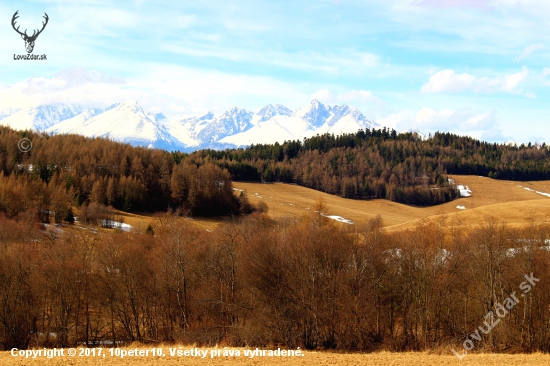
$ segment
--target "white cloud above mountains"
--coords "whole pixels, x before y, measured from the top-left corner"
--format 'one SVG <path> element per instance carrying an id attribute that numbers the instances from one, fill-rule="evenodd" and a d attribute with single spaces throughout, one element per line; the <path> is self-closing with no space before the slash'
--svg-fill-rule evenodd
<path id="1" fill-rule="evenodd" d="M 384 118 L 377 119 L 376 122 L 382 125 L 389 126 L 398 130 L 414 130 L 426 133 L 438 131 L 443 132 L 451 132 L 459 134 L 469 135 L 476 138 L 490 139 L 490 141 L 504 141 L 507 139 L 503 134 L 499 124 L 496 118 L 496 112 L 492 110 L 488 112 L 469 108 L 449 109 L 442 109 L 438 111 L 427 107 L 425 107 L 417 111 L 407 110 L 392 114 Z"/>
<path id="2" fill-rule="evenodd" d="M 525 67 L 521 71 L 516 73 L 494 77 L 479 77 L 466 73 L 456 73 L 453 69 L 448 69 L 437 72 L 431 76 L 428 82 L 422 86 L 421 91 L 425 93 L 456 93 L 469 92 L 486 94 L 490 94 L 500 92 L 505 92 L 510 94 L 521 95 L 532 98 L 534 97 L 534 93 L 530 92 L 525 92 L 519 85 L 526 80 L 529 74 L 529 70 Z"/>
<path id="3" fill-rule="evenodd" d="M 310 95 L 310 99 L 316 99 L 323 103 L 328 104 L 337 104 L 341 103 L 356 104 L 374 104 L 380 106 L 384 103 L 377 97 L 376 97 L 372 91 L 364 90 L 352 90 L 348 92 L 341 92 L 335 95 L 327 89 L 322 89 Z"/>

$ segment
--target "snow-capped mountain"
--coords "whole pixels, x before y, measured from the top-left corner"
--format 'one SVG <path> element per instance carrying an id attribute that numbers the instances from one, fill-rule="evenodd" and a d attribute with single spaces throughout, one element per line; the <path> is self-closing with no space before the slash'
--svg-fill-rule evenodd
<path id="1" fill-rule="evenodd" d="M 134 101 L 130 100 L 123 103 L 112 106 L 100 114 L 98 110 L 88 110 L 81 114 L 73 118 L 66 120 L 47 129 L 45 132 L 55 134 L 69 134 L 71 133 L 83 135 L 89 137 L 99 137 L 108 138 L 117 141 L 141 146 L 161 148 L 167 150 L 176 150 L 183 147 L 166 129 L 165 126 L 157 121 L 154 116 L 144 111 L 140 105 Z"/>
<path id="2" fill-rule="evenodd" d="M 177 139 L 182 145 L 189 147 L 196 147 L 200 146 L 201 142 L 197 137 L 197 134 L 201 132 L 206 126 L 214 121 L 214 115 L 212 112 L 208 112 L 202 115 L 179 119 L 169 119 L 163 121 L 169 133 Z"/>
<path id="3" fill-rule="evenodd" d="M 277 142 L 281 143 L 287 140 L 298 140 L 318 134 L 331 133 L 337 134 L 346 133 L 353 133 L 360 129 L 379 127 L 375 122 L 370 121 L 355 108 L 347 105 L 340 106 L 328 107 L 314 99 L 309 105 L 299 109 L 291 114 L 285 112 L 274 116 L 266 120 L 261 120 L 251 128 L 244 132 L 223 138 L 218 141 L 221 147 L 226 146 L 244 146 L 256 143 L 272 143 Z"/>
<path id="4" fill-rule="evenodd" d="M 20 111 L 20 109 L 10 108 L 4 110 L 0 110 L 0 120 L 5 119 L 5 118 L 10 116 L 19 111 Z"/>
<path id="5" fill-rule="evenodd" d="M 254 115 L 251 121 L 251 125 L 256 125 L 260 122 L 266 121 L 276 116 L 291 116 L 293 111 L 284 106 L 279 104 L 274 105 L 270 104 L 261 109 L 259 112 Z"/>
<path id="6" fill-rule="evenodd" d="M 219 117 L 215 119 L 201 130 L 197 135 L 198 140 L 203 143 L 210 144 L 217 142 L 225 137 L 243 132 L 247 130 L 252 126 L 251 121 L 253 114 L 241 108 L 234 107 Z"/>
<path id="7" fill-rule="evenodd" d="M 292 114 L 292 116 L 303 120 L 313 127 L 320 127 L 332 116 L 330 109 L 323 104 L 318 101 L 319 100 L 313 99 L 309 105 L 299 109 Z"/>
<path id="8" fill-rule="evenodd" d="M 15 129 L 24 130 L 26 129 L 43 131 L 52 126 L 60 122 L 74 117 L 82 113 L 82 108 L 78 106 L 63 104 L 55 104 L 53 105 L 45 105 L 21 110 L 13 109 L 4 110 L 4 113 L 9 113 L 10 114 L 0 119 L 2 124 Z"/>
<path id="9" fill-rule="evenodd" d="M 360 129 L 380 127 L 376 123 L 369 120 L 357 109 L 348 105 L 336 106 L 327 106 L 314 99 L 310 104 L 294 111 L 279 104 L 264 106 L 256 114 L 236 106 L 217 117 L 211 112 L 196 116 L 181 118 L 166 118 L 162 113 L 152 114 L 146 111 L 135 101 L 114 104 L 104 110 L 94 108 L 85 110 L 80 107 L 62 104 L 41 106 L 27 110 L 7 109 L 0 111 L 0 124 L 7 125 L 15 129 L 32 129 L 54 134 L 66 134 L 73 133 L 91 137 L 103 137 L 134 145 L 159 148 L 171 151 L 176 150 L 191 151 L 203 148 L 220 148 L 244 146 L 259 143 L 282 143 L 286 140 L 298 140 L 318 134 L 331 133 L 353 133 Z"/>

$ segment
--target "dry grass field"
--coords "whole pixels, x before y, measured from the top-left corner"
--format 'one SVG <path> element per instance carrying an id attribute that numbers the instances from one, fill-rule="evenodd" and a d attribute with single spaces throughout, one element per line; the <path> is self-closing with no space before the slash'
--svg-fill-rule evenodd
<path id="1" fill-rule="evenodd" d="M 242 190 L 247 192 L 250 202 L 255 204 L 262 200 L 269 206 L 269 216 L 276 220 L 286 217 L 298 217 L 310 212 L 321 196 L 328 207 L 330 215 L 340 216 L 360 225 L 380 215 L 387 230 L 392 231 L 412 228 L 421 220 L 439 220 L 444 217 L 457 226 L 467 228 L 481 223 L 489 217 L 499 218 L 514 226 L 524 225 L 531 219 L 538 221 L 550 221 L 550 198 L 537 192 L 550 193 L 550 181 L 521 182 L 497 180 L 476 176 L 451 176 L 456 182 L 469 187 L 473 193 L 470 197 L 462 198 L 441 205 L 429 207 L 414 207 L 382 199 L 368 200 L 360 200 L 346 199 L 293 184 L 276 183 L 272 184 L 233 182 L 236 195 Z M 153 213 L 128 213 L 121 211 L 115 211 L 119 218 L 136 229 L 143 232 L 155 219 Z M 191 223 L 202 229 L 213 231 L 223 220 L 219 218 L 211 218 L 195 217 Z M 460 205 L 465 209 L 457 209 Z"/>
<path id="2" fill-rule="evenodd" d="M 269 205 L 269 215 L 276 219 L 282 216 L 299 216 L 311 210 L 320 196 L 327 205 L 330 215 L 336 215 L 354 221 L 358 226 L 379 215 L 382 217 L 384 224 L 388 230 L 399 230 L 413 227 L 419 220 L 437 220 L 443 216 L 457 225 L 467 227 L 481 223 L 490 216 L 502 219 L 512 225 L 525 225 L 531 218 L 537 221 L 550 220 L 550 198 L 535 192 L 550 193 L 550 181 L 532 182 L 521 182 L 497 180 L 476 176 L 453 176 L 455 182 L 469 187 L 473 194 L 469 197 L 461 198 L 441 205 L 429 207 L 414 207 L 379 199 L 375 200 L 355 200 L 343 198 L 295 185 L 278 183 L 270 184 L 234 182 L 234 188 L 247 191 L 250 202 L 255 203 L 262 200 Z M 457 209 L 461 205 L 466 209 Z"/>
<path id="3" fill-rule="evenodd" d="M 350 365 L 383 366 L 390 365 L 401 366 L 421 365 L 430 366 L 481 366 L 522 365 L 528 366 L 546 365 L 550 364 L 550 355 L 538 354 L 521 355 L 493 354 L 470 354 L 461 360 L 451 354 L 447 355 L 432 354 L 424 352 L 409 352 L 401 353 L 379 352 L 367 354 L 345 354 L 325 352 L 306 352 L 300 357 L 257 357 L 251 358 L 244 356 L 244 349 L 233 349 L 241 352 L 241 356 L 218 356 L 211 358 L 210 353 L 211 349 L 199 349 L 208 353 L 205 358 L 190 356 L 169 356 L 169 349 L 178 347 L 165 345 L 163 349 L 165 356 L 128 356 L 123 358 L 110 355 L 109 349 L 103 349 L 102 353 L 105 357 L 84 356 L 44 358 L 28 359 L 20 356 L 14 357 L 8 352 L 0 352 L 0 365 L 6 366 L 39 365 L 72 365 L 77 366 L 106 364 L 107 365 L 183 365 L 209 365 L 213 366 L 224 365 L 306 365 L 310 366 L 333 365 L 337 366 Z M 135 351 L 135 347 L 119 349 L 129 351 Z M 138 350 L 147 350 L 151 349 L 143 346 Z M 186 350 L 192 347 L 181 347 Z"/>

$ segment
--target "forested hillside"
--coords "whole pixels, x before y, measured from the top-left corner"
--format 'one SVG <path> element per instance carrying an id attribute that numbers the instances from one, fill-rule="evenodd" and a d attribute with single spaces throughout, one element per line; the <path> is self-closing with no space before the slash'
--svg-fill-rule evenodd
<path id="1" fill-rule="evenodd" d="M 71 207 L 91 204 L 109 206 L 124 210 L 165 211 L 170 207 L 183 207 L 194 214 L 209 215 L 239 214 L 239 201 L 233 194 L 229 172 L 209 162 L 204 162 L 199 165 L 184 159 L 186 155 L 153 149 L 138 148 L 100 138 L 92 139 L 75 135 L 39 136 L 4 128 L 0 132 L 0 210 L 12 217 L 32 207 L 45 215 L 54 211 L 56 221 L 69 220 Z M 24 137 L 32 138 L 32 149 L 26 153 L 18 150 L 18 141 Z"/>
<path id="2" fill-rule="evenodd" d="M 254 145 L 247 148 L 221 151 L 201 150 L 190 155 L 153 149 L 138 148 L 104 139 L 91 139 L 75 135 L 39 136 L 4 128 L 0 132 L 0 210 L 13 217 L 31 207 L 45 216 L 53 212 L 57 221 L 71 221 L 71 207 L 91 204 L 109 206 L 127 211 L 165 211 L 169 207 L 182 207 L 196 215 L 206 216 L 245 213 L 251 211 L 245 197 L 238 198 L 233 195 L 231 180 L 292 182 L 321 191 L 350 198 L 383 198 L 402 203 L 418 205 L 433 205 L 453 200 L 459 194 L 454 184 L 447 179 L 447 174 L 469 174 L 484 175 L 494 178 L 521 180 L 550 179 L 550 152 L 546 146 L 510 146 L 493 144 L 447 133 L 438 133 L 424 140 L 414 133 L 398 133 L 386 129 L 361 131 L 340 136 L 324 135 L 298 141 L 288 141 L 280 145 Z M 25 136 L 31 138 L 33 146 L 29 153 L 18 150 L 18 141 Z"/>
<path id="3" fill-rule="evenodd" d="M 384 198 L 408 204 L 427 205 L 441 203 L 454 199 L 458 193 L 446 178 L 446 174 L 469 174 L 487 176 L 491 178 L 517 180 L 531 180 L 550 179 L 550 152 L 547 146 L 509 146 L 501 144 L 482 142 L 472 138 L 446 133 L 437 133 L 424 140 L 415 133 L 399 133 L 385 128 L 380 130 L 364 130 L 353 134 L 316 136 L 302 141 L 287 141 L 282 144 L 266 145 L 254 145 L 247 148 L 221 151 L 205 150 L 191 154 L 190 158 L 195 161 L 205 161 L 214 160 L 219 166 L 229 169 L 234 180 L 292 182 L 329 193 L 351 198 Z"/>

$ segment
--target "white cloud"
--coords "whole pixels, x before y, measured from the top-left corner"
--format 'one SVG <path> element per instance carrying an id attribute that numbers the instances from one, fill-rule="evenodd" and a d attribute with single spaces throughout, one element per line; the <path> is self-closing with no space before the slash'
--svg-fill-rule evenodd
<path id="1" fill-rule="evenodd" d="M 416 121 L 421 123 L 423 121 L 433 117 L 436 113 L 435 111 L 429 108 L 425 107 L 424 107 L 417 113 L 416 117 Z"/>
<path id="2" fill-rule="evenodd" d="M 122 88 L 124 81 L 109 78 L 97 72 L 83 72 L 79 69 L 65 70 L 52 78 L 28 78 L 23 81 L 4 88 L 0 90 L 0 107 L 19 108 L 26 108 L 43 104 L 61 103 L 76 104 L 86 107 L 105 107 L 115 102 L 127 99 L 137 99 L 141 96 L 142 92 L 138 90 L 129 90 Z M 91 80 L 90 77 L 95 77 L 100 80 Z M 75 78 L 71 79 L 72 74 Z"/>
<path id="3" fill-rule="evenodd" d="M 142 74 L 137 78 L 127 79 L 113 78 L 93 70 L 79 69 L 62 70 L 51 78 L 28 78 L 21 82 L 6 86 L 0 90 L 0 108 L 25 108 L 43 104 L 62 103 L 76 104 L 86 107 L 98 107 L 103 108 L 114 103 L 130 99 L 136 100 L 148 110 L 155 113 L 161 112 L 171 117 L 204 112 L 210 110 L 215 113 L 221 113 L 233 106 L 237 106 L 253 110 L 269 103 L 280 103 L 296 109 L 310 100 L 307 91 L 312 86 L 280 81 L 269 77 L 229 74 L 211 70 L 200 70 L 172 65 L 154 64 L 142 67 Z"/>
<path id="4" fill-rule="evenodd" d="M 539 43 L 535 44 L 533 44 L 529 46 L 526 47 L 522 53 L 518 58 L 518 62 L 519 61 L 525 58 L 535 51 L 542 49 L 546 49 L 547 47 L 546 45 Z"/>
<path id="5" fill-rule="evenodd" d="M 290 53 L 286 52 L 273 51 L 259 52 L 257 50 L 228 48 L 223 44 L 206 44 L 202 41 L 197 43 L 181 45 L 167 43 L 160 46 L 160 50 L 171 53 L 206 58 L 210 58 L 240 62 L 248 62 L 279 66 L 286 68 L 306 71 L 310 72 L 315 71 L 319 71 L 330 74 L 363 74 L 369 70 L 380 65 L 380 57 L 374 54 L 363 52 L 347 51 L 343 51 L 336 53 L 332 53 L 312 51 L 303 51 Z M 214 41 L 220 39 L 216 35 Z"/>
<path id="6" fill-rule="evenodd" d="M 460 74 L 456 74 L 454 70 L 446 69 L 438 72 L 431 76 L 429 82 L 422 87 L 421 91 L 429 93 L 448 92 L 464 92 L 472 89 L 477 79 L 472 75 L 466 73 Z"/>
<path id="7" fill-rule="evenodd" d="M 528 73 L 527 68 L 523 68 L 523 71 L 507 76 L 505 76 L 503 81 L 502 84 L 502 90 L 503 90 L 509 93 L 515 93 L 517 87 L 519 83 L 523 81 L 527 76 Z"/>
<path id="8" fill-rule="evenodd" d="M 336 100 L 335 96 L 327 89 L 322 89 L 310 95 L 310 99 L 315 99 L 325 104 L 333 104 L 337 101 Z"/>
<path id="9" fill-rule="evenodd" d="M 550 68 L 546 67 L 543 70 L 542 74 L 544 75 L 542 76 L 546 76 L 550 75 Z"/>
<path id="10" fill-rule="evenodd" d="M 463 135 L 469 135 L 478 138 L 485 138 L 492 141 L 504 141 L 499 124 L 498 125 L 494 111 L 481 111 L 468 108 L 454 109 L 442 109 L 438 111 L 425 107 L 415 112 L 410 110 L 398 112 L 376 120 L 379 124 L 403 131 L 410 130 L 416 130 L 426 134 L 430 132 L 440 131 L 451 132 Z"/>
<path id="11" fill-rule="evenodd" d="M 322 89 L 310 95 L 310 99 L 316 99 L 325 104 L 340 104 L 344 103 L 353 104 L 360 104 L 364 105 L 373 103 L 377 105 L 382 105 L 382 101 L 371 92 L 373 91 L 361 90 L 353 90 L 335 95 L 327 89 Z"/>
<path id="12" fill-rule="evenodd" d="M 449 69 L 440 71 L 431 76 L 428 82 L 422 86 L 421 91 L 427 93 L 458 93 L 463 92 L 486 93 L 506 92 L 512 94 L 523 94 L 523 89 L 517 87 L 526 79 L 528 75 L 528 70 L 525 66 L 520 72 L 509 75 L 499 76 L 493 78 L 485 77 L 478 78 L 473 75 L 465 73 L 458 74 L 453 70 Z M 525 93 L 527 94 L 532 95 L 532 93 Z"/>
<path id="13" fill-rule="evenodd" d="M 361 104 L 373 103 L 377 104 L 381 104 L 383 102 L 371 92 L 373 91 L 359 90 L 352 90 L 349 92 L 338 95 L 338 99 L 348 103 L 357 102 Z"/>

